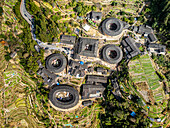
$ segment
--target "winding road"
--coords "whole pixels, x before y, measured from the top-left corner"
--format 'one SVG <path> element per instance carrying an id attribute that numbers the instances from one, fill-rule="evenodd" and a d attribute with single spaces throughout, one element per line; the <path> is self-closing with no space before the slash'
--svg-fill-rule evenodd
<path id="1" fill-rule="evenodd" d="M 20 8 L 20 12 L 24 19 L 31 25 L 32 25 L 33 20 L 33 16 L 28 13 L 25 6 L 25 0 L 22 0 L 21 3 Z"/>
<path id="2" fill-rule="evenodd" d="M 26 9 L 25 3 L 26 3 L 25 1 L 27 0 L 21 0 L 20 8 L 20 12 L 22 16 L 28 23 L 31 27 L 31 31 L 32 39 L 35 40 L 40 47 L 46 49 L 52 49 L 57 50 L 63 52 L 65 52 L 68 56 L 69 59 L 71 54 L 63 48 L 55 47 L 60 43 L 56 44 L 48 45 L 48 44 L 43 42 L 36 38 L 35 31 L 34 23 L 34 19 L 32 15 L 30 14 L 29 13 Z"/>

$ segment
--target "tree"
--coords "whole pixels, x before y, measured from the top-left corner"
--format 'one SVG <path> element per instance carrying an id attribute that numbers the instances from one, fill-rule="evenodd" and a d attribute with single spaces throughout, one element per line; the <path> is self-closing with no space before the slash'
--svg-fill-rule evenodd
<path id="1" fill-rule="evenodd" d="M 137 18 L 138 21 L 142 21 L 143 20 L 143 16 L 141 16 Z"/>
<path id="2" fill-rule="evenodd" d="M 124 15 L 123 20 L 123 21 L 128 22 L 128 17 L 127 19 Z"/>
<path id="3" fill-rule="evenodd" d="M 125 15 L 126 13 L 123 11 L 120 12 L 121 15 Z"/>
<path id="4" fill-rule="evenodd" d="M 79 5 L 75 8 L 76 12 L 80 13 L 82 11 L 82 7 L 83 6 Z"/>
<path id="5" fill-rule="evenodd" d="M 91 8 L 93 8 L 95 11 L 96 6 L 92 6 L 92 7 L 85 5 L 84 4 L 83 2 L 78 2 L 75 8 L 74 7 L 74 11 L 78 13 L 78 16 L 82 16 L 86 14 L 87 12 L 91 10 Z"/>
<path id="6" fill-rule="evenodd" d="M 61 12 L 57 12 L 59 16 L 60 14 L 61 16 Z"/>
<path id="7" fill-rule="evenodd" d="M 3 10 L 2 6 L 1 8 L 0 6 L 0 16 L 2 16 Z"/>
<path id="8" fill-rule="evenodd" d="M 74 16 L 74 14 L 70 14 L 70 17 L 73 18 Z"/>
<path id="9" fill-rule="evenodd" d="M 127 4 L 123 4 L 123 7 L 127 7 Z"/>
<path id="10" fill-rule="evenodd" d="M 6 52 L 6 55 L 4 55 L 6 61 L 9 61 L 11 59 L 10 54 L 9 52 Z"/>
<path id="11" fill-rule="evenodd" d="M 117 6 L 117 2 L 113 1 L 112 1 L 111 5 L 113 6 Z"/>
<path id="12" fill-rule="evenodd" d="M 65 8 L 68 9 L 69 8 L 69 4 L 66 4 Z"/>
<path id="13" fill-rule="evenodd" d="M 93 12 L 94 10 L 95 12 L 97 8 L 94 4 L 92 7 Z"/>
<path id="14" fill-rule="evenodd" d="M 144 106 L 144 105 L 141 98 L 139 98 L 138 97 L 137 102 L 140 106 Z"/>
<path id="15" fill-rule="evenodd" d="M 145 11 L 147 13 L 151 11 L 149 8 L 146 8 Z"/>
<path id="16" fill-rule="evenodd" d="M 68 18 L 68 15 L 65 15 L 65 18 Z"/>
<path id="17" fill-rule="evenodd" d="M 130 17 L 129 20 L 133 22 L 134 21 L 134 17 Z"/>
<path id="18" fill-rule="evenodd" d="M 4 46 L 4 49 L 7 50 L 8 50 L 8 46 Z"/>

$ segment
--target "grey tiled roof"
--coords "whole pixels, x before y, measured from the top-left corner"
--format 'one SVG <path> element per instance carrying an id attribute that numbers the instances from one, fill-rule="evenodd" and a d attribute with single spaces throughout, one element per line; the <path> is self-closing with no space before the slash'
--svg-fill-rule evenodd
<path id="1" fill-rule="evenodd" d="M 96 70 L 98 72 L 103 72 L 104 70 L 104 68 L 102 67 L 97 67 Z"/>
<path id="2" fill-rule="evenodd" d="M 74 44 L 76 41 L 76 37 L 74 36 L 65 35 L 61 35 L 60 40 L 61 43 L 70 44 Z"/>
<path id="3" fill-rule="evenodd" d="M 132 58 L 137 55 L 141 53 L 137 46 L 136 45 L 134 39 L 130 38 L 132 37 L 128 37 L 124 39 L 121 43 L 121 44 L 123 47 L 127 52 L 127 56 L 128 58 Z"/>
<path id="4" fill-rule="evenodd" d="M 149 48 L 147 49 L 154 48 L 156 50 L 154 51 L 158 53 L 161 52 L 166 52 L 166 46 L 164 45 L 154 43 L 150 43 L 147 47 Z"/>
<path id="5" fill-rule="evenodd" d="M 91 100 L 86 100 L 82 102 L 82 105 L 87 106 L 92 105 L 93 101 Z"/>
<path id="6" fill-rule="evenodd" d="M 55 81 L 57 77 L 58 76 L 54 74 L 49 71 L 45 68 L 44 67 L 40 69 L 39 69 L 37 73 L 38 74 L 44 79 L 45 84 L 48 84 L 50 86 L 54 85 L 56 81 Z"/>
<path id="7" fill-rule="evenodd" d="M 90 15 L 90 18 L 96 20 L 101 20 L 102 18 L 102 12 L 96 12 L 92 11 Z"/>
<path id="8" fill-rule="evenodd" d="M 119 47 L 112 44 L 108 44 L 106 45 L 105 45 L 102 51 L 102 59 L 107 62 L 111 64 L 115 64 L 120 62 L 122 60 L 123 54 L 122 49 Z M 113 53 L 113 57 L 112 55 L 108 55 L 110 54 Z"/>
<path id="9" fill-rule="evenodd" d="M 142 26 L 138 26 L 138 33 L 143 34 L 148 34 L 153 32 L 152 28 L 147 25 L 140 25 Z"/>
<path id="10" fill-rule="evenodd" d="M 116 18 L 108 18 L 106 19 L 102 22 L 101 27 L 102 32 L 104 35 L 115 36 L 119 35 L 123 30 L 124 27 L 123 22 Z"/>
<path id="11" fill-rule="evenodd" d="M 79 38 L 77 49 L 78 56 L 79 55 L 81 55 L 89 57 L 97 57 L 98 43 L 99 43 L 98 39 L 83 38 Z"/>
<path id="12" fill-rule="evenodd" d="M 148 39 L 148 43 L 154 42 L 158 40 L 157 39 L 155 35 L 153 34 L 155 33 L 149 33 L 148 36 L 147 41 Z"/>
<path id="13" fill-rule="evenodd" d="M 85 64 L 81 65 L 78 61 L 74 61 L 72 59 L 69 65 L 71 67 L 71 71 L 70 74 L 74 76 L 80 75 L 78 76 L 81 77 L 85 76 L 85 69 L 89 68 L 87 66 L 87 64 Z"/>
<path id="14" fill-rule="evenodd" d="M 107 83 L 107 77 L 94 75 L 87 75 L 87 82 L 100 83 Z"/>
<path id="15" fill-rule="evenodd" d="M 101 85 L 95 85 L 85 84 L 83 85 L 82 86 L 82 90 L 83 90 L 82 94 L 82 98 L 84 99 L 93 98 L 89 96 L 91 95 L 89 94 L 94 94 L 96 98 L 97 97 L 101 97 L 102 96 L 97 94 L 101 93 L 99 94 L 103 94 L 103 93 L 105 89 L 105 87 Z"/>

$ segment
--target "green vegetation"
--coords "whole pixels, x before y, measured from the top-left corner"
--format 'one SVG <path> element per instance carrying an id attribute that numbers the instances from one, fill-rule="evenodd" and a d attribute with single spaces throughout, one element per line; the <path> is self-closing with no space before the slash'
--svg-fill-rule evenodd
<path id="1" fill-rule="evenodd" d="M 159 80 L 160 80 L 153 67 L 152 66 L 151 61 L 148 55 L 147 54 L 142 56 L 137 60 L 131 61 L 129 65 L 130 68 L 129 69 L 130 73 L 132 77 L 132 81 L 133 79 L 134 83 L 143 82 L 147 82 L 147 83 L 149 86 L 151 90 L 155 91 L 154 92 L 154 95 L 158 93 L 160 91 L 158 91 L 159 89 L 158 88 L 160 87 Z M 155 99 L 157 102 L 162 101 L 163 97 L 162 96 L 162 94 L 158 99 L 155 95 Z M 153 90 L 158 90 L 156 91 Z"/>
<path id="2" fill-rule="evenodd" d="M 3 10 L 2 6 L 1 8 L 0 6 L 0 16 L 2 16 Z"/>
<path id="3" fill-rule="evenodd" d="M 1 116 L 2 117 L 0 121 L 0 127 L 17 127 L 19 122 L 21 127 L 25 127 L 26 122 L 28 125 L 28 127 L 38 127 L 42 128 L 44 126 L 43 125 L 38 123 L 35 118 L 35 117 L 31 116 L 34 112 L 34 110 L 29 103 L 28 97 L 34 97 L 33 90 L 31 90 L 37 86 L 31 81 L 31 80 L 20 65 L 16 65 L 6 61 L 4 57 L 5 51 L 4 47 L 0 44 L 0 62 L 1 60 L 0 69 L 0 78 L 4 78 L 4 82 L 6 83 L 0 83 L 0 89 L 3 89 L 4 97 L 0 97 L 0 105 L 1 103 L 0 110 L 7 109 L 9 110 L 7 114 L 5 111 L 2 111 Z M 23 78 L 27 79 L 27 83 L 23 83 Z M 4 121 L 8 118 L 9 119 L 8 122 L 6 122 Z M 25 120 L 25 124 L 20 123 Z M 23 88 L 28 88 L 27 91 Z M 6 85 L 6 86 L 3 85 L 7 84 Z"/>
<path id="4" fill-rule="evenodd" d="M 43 63 L 44 59 L 43 56 L 44 52 L 42 49 L 39 55 L 34 48 L 34 47 L 37 43 L 33 40 L 30 32 L 30 27 L 29 25 L 22 17 L 19 10 L 20 10 L 20 2 L 16 2 L 18 3 L 14 6 L 14 11 L 19 21 L 24 27 L 22 30 L 24 32 L 20 34 L 19 37 L 20 40 L 14 37 L 13 36 L 12 31 L 9 35 L 10 41 L 10 50 L 15 50 L 16 48 L 18 52 L 17 52 L 20 59 L 20 64 L 24 67 L 26 72 L 30 73 L 33 76 L 38 69 L 37 59 L 38 60 L 40 59 Z M 26 58 L 25 59 L 23 55 L 26 53 L 28 54 L 28 57 Z"/>
<path id="5" fill-rule="evenodd" d="M 103 127 L 148 127 L 150 122 L 148 118 L 141 112 L 141 109 L 138 105 L 138 109 L 137 106 L 134 102 L 130 101 L 125 101 L 119 102 L 115 99 L 113 94 L 112 94 L 110 90 L 106 90 L 105 99 L 105 105 L 104 103 L 105 110 L 105 114 L 101 115 L 101 119 Z M 131 115 L 130 117 L 130 115 L 131 111 L 135 111 L 136 115 L 134 119 Z"/>
<path id="6" fill-rule="evenodd" d="M 43 6 L 37 7 L 33 1 L 31 0 L 27 0 L 26 3 L 26 5 L 27 11 L 33 15 L 34 15 L 35 22 L 34 23 L 36 28 L 36 32 L 35 33 L 38 39 L 39 38 L 41 41 L 46 42 L 52 42 L 54 38 L 59 37 L 57 29 L 58 29 L 57 26 L 57 20 L 61 19 L 61 16 L 59 15 L 52 15 L 52 18 L 48 18 L 52 12 L 49 8 L 46 7 L 46 8 Z"/>
<path id="7" fill-rule="evenodd" d="M 111 5 L 113 6 L 117 6 L 117 2 L 113 1 L 112 1 Z"/>
<path id="8" fill-rule="evenodd" d="M 84 16 L 82 15 L 88 14 L 86 13 L 92 10 L 95 10 L 97 8 L 94 6 L 90 7 L 92 6 L 83 5 L 85 4 L 83 2 L 79 2 L 76 4 L 76 8 L 75 6 L 74 11 L 78 13 L 79 16 Z"/>
<path id="9" fill-rule="evenodd" d="M 151 56 L 155 63 L 157 63 L 162 70 L 164 71 L 164 74 L 168 81 L 170 81 L 170 71 L 169 73 L 170 67 L 169 58 L 163 55 L 158 55 L 152 54 L 152 56 Z M 164 77 L 163 75 L 162 77 Z"/>
<path id="10" fill-rule="evenodd" d="M 8 53 L 7 51 L 5 56 L 4 56 L 6 61 L 9 61 L 11 59 L 9 51 Z"/>
<path id="11" fill-rule="evenodd" d="M 0 38 L 7 39 L 9 40 L 9 47 L 11 51 L 16 50 L 18 55 L 14 62 L 20 59 L 20 63 L 14 65 L 9 62 L 10 58 L 10 53 L 7 47 L 0 47 L 0 91 L 3 87 L 4 96 L 0 97 L 0 104 L 4 103 L 5 104 L 0 106 L 3 122 L 7 119 L 8 123 L 0 124 L 0 127 L 18 127 L 18 123 L 23 127 L 55 127 L 53 126 L 64 127 L 70 124 L 76 127 L 88 127 L 97 128 L 101 127 L 100 124 L 105 128 L 112 127 L 149 127 L 149 121 L 146 115 L 141 110 L 147 109 L 142 102 L 143 98 L 136 89 L 133 83 L 142 82 L 147 82 L 150 88 L 154 93 L 155 102 L 163 101 L 163 104 L 159 104 L 150 107 L 148 114 L 150 117 L 157 118 L 161 111 L 169 112 L 170 102 L 168 105 L 169 107 L 165 110 L 167 102 L 163 100 L 163 92 L 159 82 L 165 80 L 164 74 L 169 81 L 169 66 L 168 59 L 164 56 L 153 56 L 153 60 L 163 69 L 164 76 L 160 71 L 155 72 L 148 55 L 141 56 L 137 56 L 130 61 L 128 69 L 127 63 L 124 59 L 119 63 L 118 68 L 119 71 L 113 74 L 112 78 L 117 77 L 119 83 L 124 89 L 121 88 L 121 92 L 124 98 L 119 103 L 115 98 L 111 90 L 114 90 L 110 82 L 107 89 L 106 89 L 103 102 L 101 98 L 94 102 L 92 106 L 86 107 L 81 106 L 71 113 L 64 113 L 53 109 L 49 104 L 48 98 L 49 90 L 43 86 L 43 82 L 40 76 L 34 76 L 38 68 L 37 60 L 41 60 L 44 65 L 44 50 L 41 50 L 38 54 L 33 47 L 37 44 L 31 37 L 29 24 L 24 20 L 20 13 L 20 1 L 5 0 L 5 4 L 15 6 L 13 7 L 0 7 L 0 17 L 5 10 L 4 16 L 7 21 L 4 22 L 6 33 L 0 34 Z M 84 16 L 89 12 L 93 10 L 100 10 L 94 5 L 85 5 L 84 2 L 77 2 L 74 0 L 64 5 L 60 5 L 60 7 L 66 14 L 61 11 L 57 6 L 53 9 L 55 1 L 51 0 L 45 0 L 39 3 L 40 7 L 37 6 L 33 0 L 26 0 L 26 8 L 35 18 L 36 37 L 45 42 L 59 41 L 60 34 L 66 34 L 73 35 L 73 29 L 79 25 L 72 19 L 78 16 Z M 146 20 L 145 14 L 151 14 L 152 18 L 151 17 L 152 26 L 160 32 L 160 36 L 166 37 L 162 40 L 162 43 L 165 39 L 165 44 L 168 44 L 167 40 L 169 40 L 168 25 L 169 14 L 167 13 L 169 6 L 167 0 L 163 1 L 158 0 L 152 1 L 151 7 L 145 9 L 137 19 L 140 22 L 145 22 Z M 109 6 L 104 5 L 101 9 L 108 13 L 107 17 L 116 17 L 130 24 L 134 24 L 135 17 L 139 9 L 142 5 L 140 1 L 129 0 L 128 2 L 120 1 L 112 1 Z M 161 10 L 158 15 L 154 12 L 152 10 L 157 8 L 158 5 L 153 5 L 157 2 L 161 2 Z M 135 118 L 131 118 L 130 114 L 133 110 L 137 114 Z M 15 21 L 18 25 L 13 27 L 16 29 L 6 29 L 6 26 L 12 28 Z M 76 20 L 82 25 L 86 20 Z M 132 95 L 134 97 L 131 101 L 126 96 Z M 9 111 L 8 113 L 2 109 L 3 105 Z M 21 31 L 19 35 L 14 33 L 18 31 L 18 27 Z M 109 68 L 102 65 L 97 65 L 97 67 Z M 71 82 L 75 84 L 81 83 L 73 80 Z M 140 47 L 140 51 L 144 51 L 144 47 Z M 13 20 L 15 15 L 17 20 Z M 32 76 L 27 76 L 27 72 Z M 14 14 L 11 13 L 13 8 Z M 160 18 L 161 14 L 164 18 Z M 26 72 L 24 72 L 23 67 L 24 67 Z M 8 86 L 1 86 L 5 84 Z M 5 81 L 1 80 L 2 77 Z M 5 14 L 11 14 L 9 16 Z"/>
<path id="12" fill-rule="evenodd" d="M 149 7 L 150 11 L 148 12 L 151 16 L 151 20 L 150 23 L 152 26 L 152 27 L 156 29 L 159 33 L 158 35 L 159 39 L 162 43 L 163 44 L 167 45 L 168 49 L 169 47 L 169 45 L 168 44 L 170 39 L 169 26 L 169 20 L 170 16 L 169 9 L 170 5 L 169 7 L 169 0 L 149 0 L 151 3 Z"/>

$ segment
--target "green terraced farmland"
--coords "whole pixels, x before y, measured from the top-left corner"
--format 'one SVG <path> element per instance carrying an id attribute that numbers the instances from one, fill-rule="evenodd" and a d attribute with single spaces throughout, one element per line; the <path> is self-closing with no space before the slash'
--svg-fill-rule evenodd
<path id="1" fill-rule="evenodd" d="M 142 82 L 147 82 L 148 86 L 149 84 L 150 89 L 154 91 L 154 95 L 158 94 L 161 90 L 162 91 L 160 88 L 159 78 L 155 72 L 155 71 L 152 65 L 151 61 L 149 57 L 149 55 L 144 55 L 140 57 L 140 59 L 132 61 L 129 64 L 129 71 L 133 81 L 135 82 L 133 83 Z M 157 102 L 162 101 L 163 97 L 161 92 L 161 96 L 158 97 L 154 96 L 154 97 Z"/>

